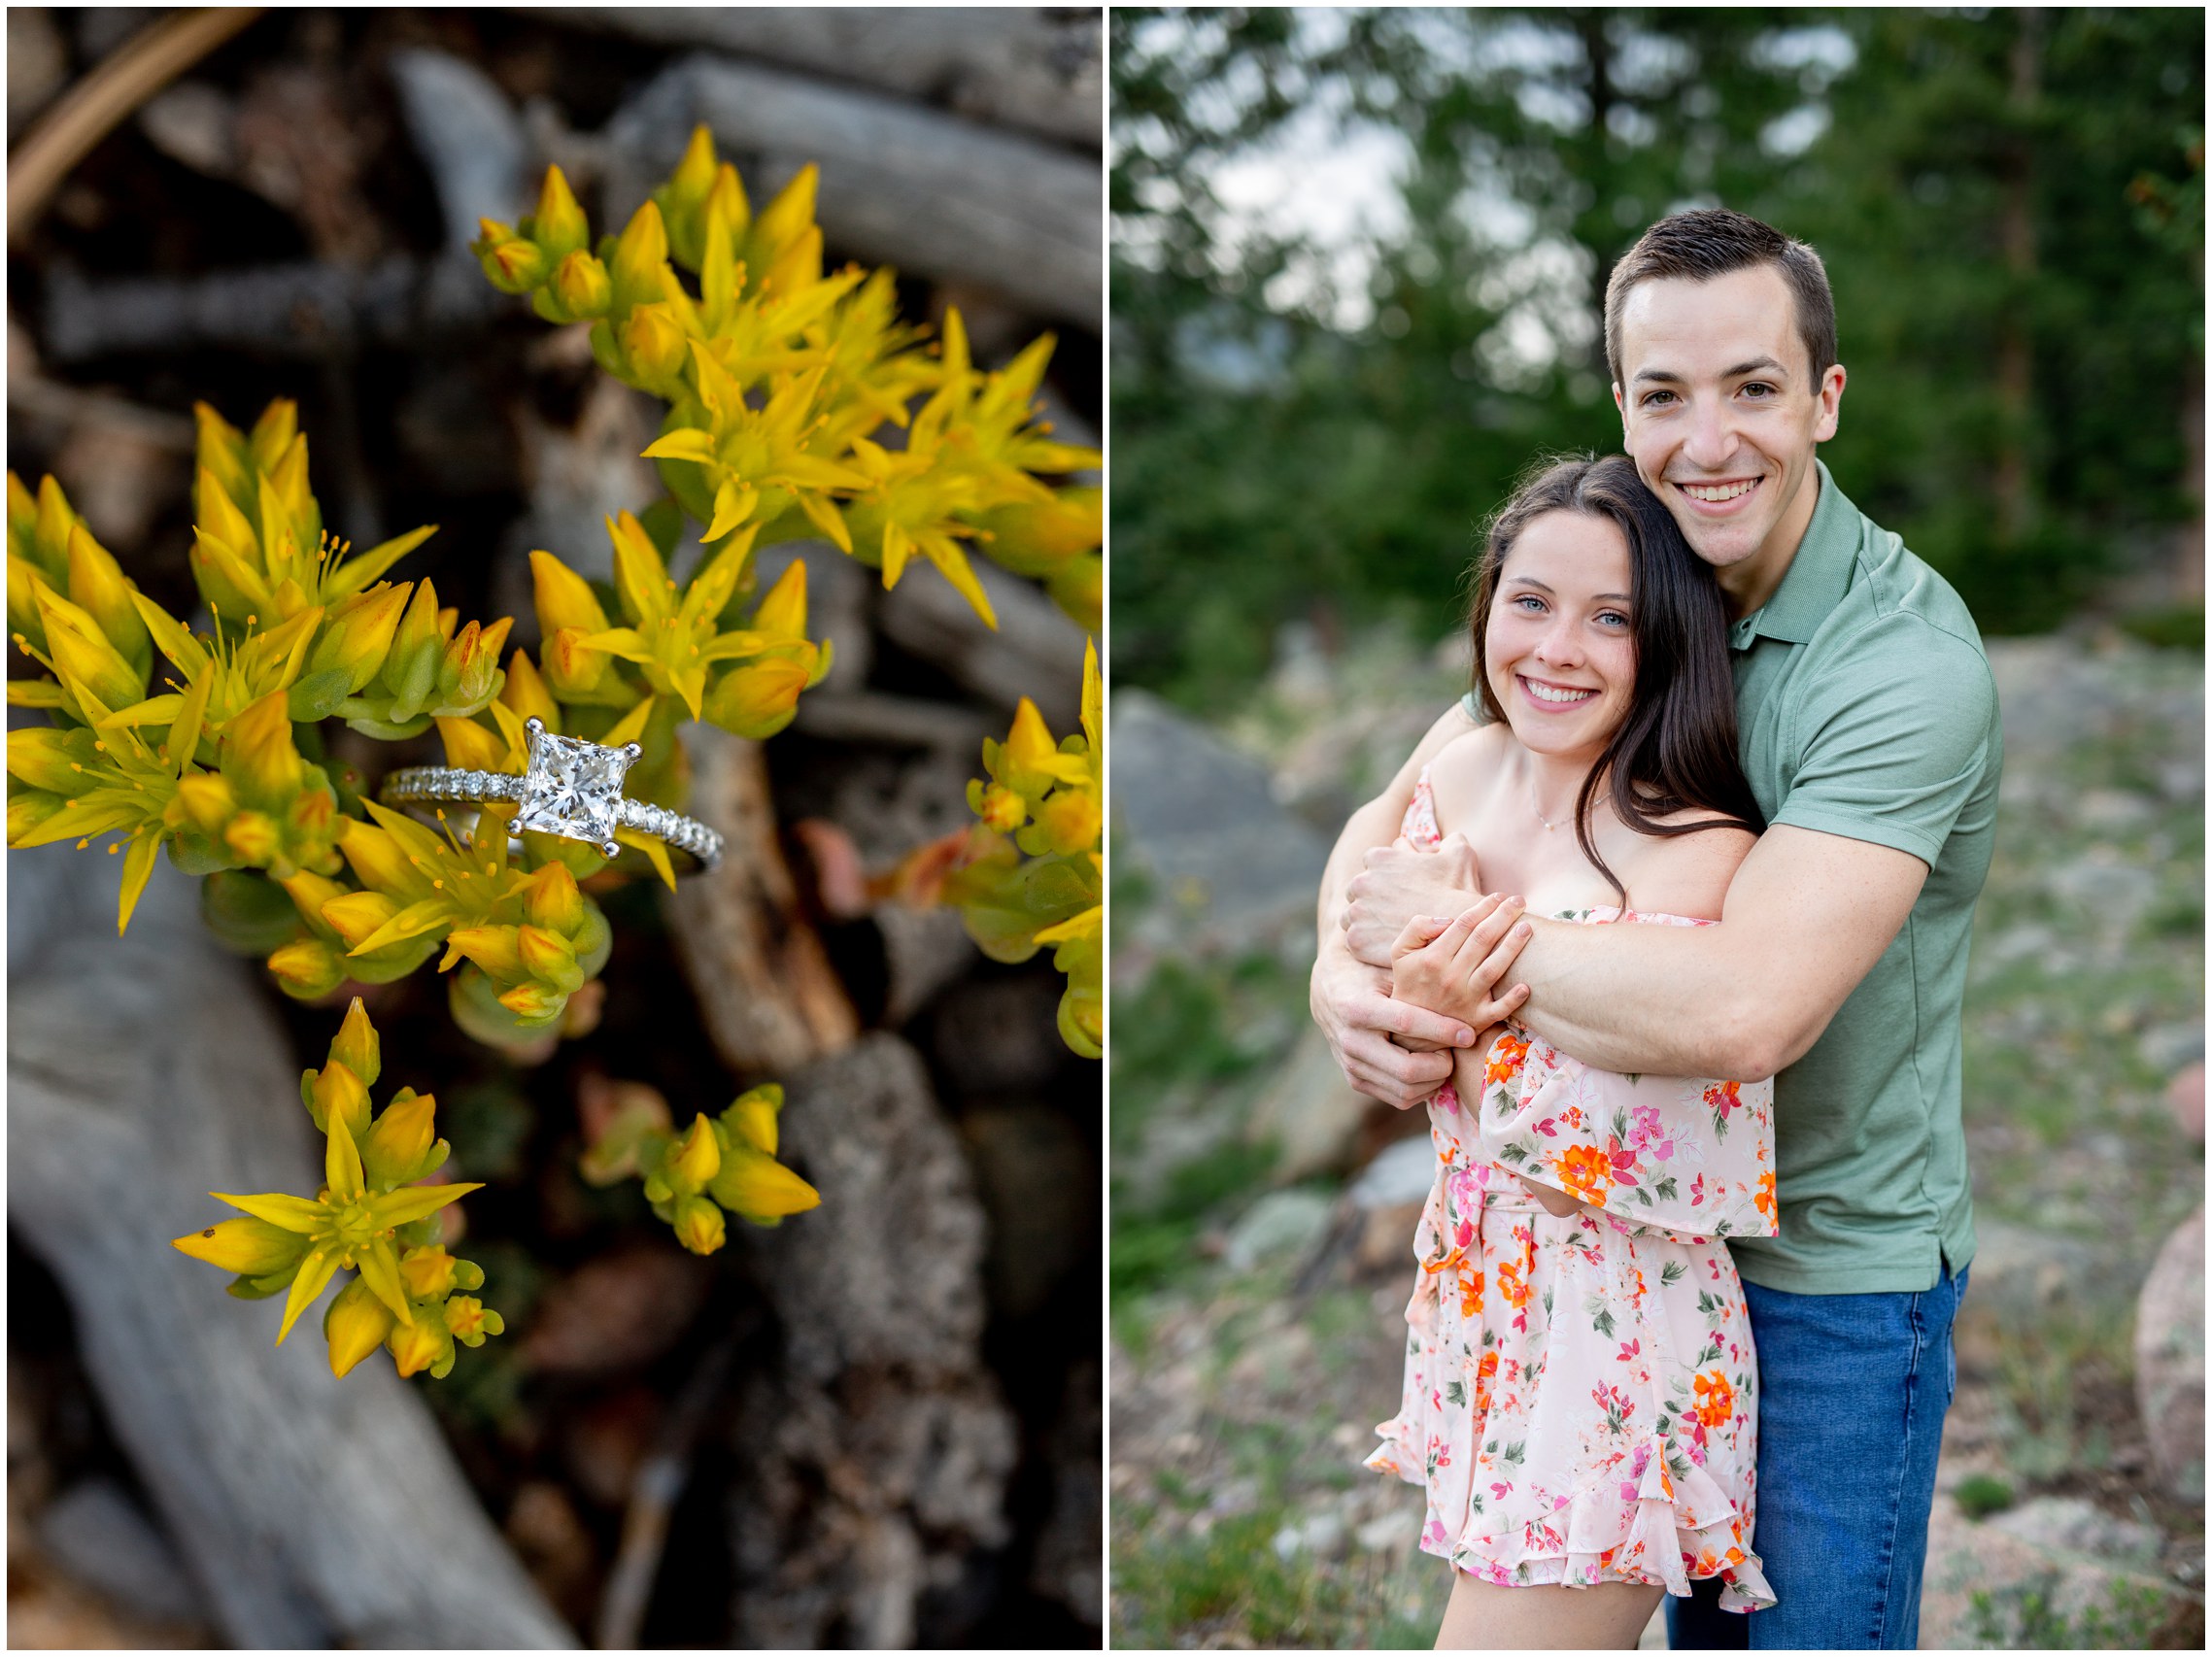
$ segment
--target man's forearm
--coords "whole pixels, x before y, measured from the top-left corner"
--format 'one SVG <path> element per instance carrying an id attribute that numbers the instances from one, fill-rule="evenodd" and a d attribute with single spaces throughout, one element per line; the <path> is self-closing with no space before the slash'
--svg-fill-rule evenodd
<path id="1" fill-rule="evenodd" d="M 1515 1018 L 1562 1052 L 1594 1067 L 1626 1073 L 1759 1079 L 1786 1063 L 1745 993 L 1746 979 L 1724 929 L 1640 925 L 1585 926 L 1550 921 L 1532 921 L 1533 935 L 1512 969 L 1532 993 Z"/>

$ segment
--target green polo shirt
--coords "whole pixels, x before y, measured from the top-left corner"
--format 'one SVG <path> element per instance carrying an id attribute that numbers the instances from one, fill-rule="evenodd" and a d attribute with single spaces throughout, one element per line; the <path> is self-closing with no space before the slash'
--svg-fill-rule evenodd
<path id="1" fill-rule="evenodd" d="M 1821 464 L 1817 508 L 1783 583 L 1765 605 L 1731 627 L 1743 767 L 1768 822 L 1891 847 L 1926 862 L 1930 872 L 1902 929 L 1810 1050 L 1775 1079 L 1780 1235 L 1730 1240 L 1743 1278 L 1765 1287 L 1813 1294 L 1923 1291 L 1972 1259 L 1975 1245 L 1961 1106 L 1961 1016 L 1973 909 L 1991 857 L 2002 746 L 1994 684 L 1971 615 L 1948 583 L 1851 504 Z"/>

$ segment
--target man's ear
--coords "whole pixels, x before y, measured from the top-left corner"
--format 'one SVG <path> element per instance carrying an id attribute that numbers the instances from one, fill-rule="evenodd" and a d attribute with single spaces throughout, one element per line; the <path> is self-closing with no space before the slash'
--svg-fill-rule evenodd
<path id="1" fill-rule="evenodd" d="M 1836 435 L 1840 423 L 1840 405 L 1847 379 L 1846 369 L 1840 363 L 1830 365 L 1823 377 L 1817 394 L 1818 410 L 1814 436 L 1816 443 L 1824 442 Z"/>
<path id="2" fill-rule="evenodd" d="M 1615 382 L 1612 387 L 1613 398 L 1622 423 L 1622 449 L 1624 453 L 1630 453 L 1628 434 L 1628 419 L 1625 408 L 1623 390 L 1618 382 Z"/>

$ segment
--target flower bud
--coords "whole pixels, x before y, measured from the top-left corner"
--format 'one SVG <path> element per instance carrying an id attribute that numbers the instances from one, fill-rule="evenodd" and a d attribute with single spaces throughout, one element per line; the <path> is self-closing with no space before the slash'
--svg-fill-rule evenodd
<path id="1" fill-rule="evenodd" d="M 294 1265 L 309 1245 L 307 1237 L 257 1218 L 243 1215 L 175 1239 L 172 1245 L 188 1256 L 240 1275 L 265 1276 Z"/>
<path id="2" fill-rule="evenodd" d="M 109 712 L 130 706 L 143 698 L 148 679 L 116 649 L 90 614 L 44 586 L 34 595 L 56 674 L 74 698 L 82 692 L 93 697 Z"/>
<path id="3" fill-rule="evenodd" d="M 280 690 L 260 698 L 227 722 L 221 771 L 234 785 L 241 798 L 265 808 L 286 806 L 304 784 L 304 764 L 294 743 L 286 693 Z"/>
<path id="4" fill-rule="evenodd" d="M 84 761 L 93 757 L 89 736 L 47 726 L 31 726 L 7 731 L 7 772 L 34 787 L 70 796 L 85 786 L 82 771 Z"/>
<path id="5" fill-rule="evenodd" d="M 650 388 L 671 385 L 684 367 L 689 355 L 686 338 L 671 307 L 663 301 L 635 305 L 621 324 L 618 339 L 637 380 Z"/>
<path id="6" fill-rule="evenodd" d="M 92 617 L 108 641 L 138 669 L 150 671 L 152 646 L 148 631 L 131 598 L 131 586 L 115 560 L 81 523 L 71 529 L 68 547 L 68 597 Z"/>
<path id="7" fill-rule="evenodd" d="M 433 1370 L 452 1353 L 452 1337 L 442 1320 L 420 1318 L 411 1325 L 395 1325 L 388 1336 L 386 1343 L 393 1358 L 399 1374 L 405 1378 L 425 1370 Z"/>
<path id="8" fill-rule="evenodd" d="M 697 272 L 702 261 L 701 234 L 705 202 L 716 181 L 717 163 L 712 139 L 704 123 L 695 127 L 681 160 L 665 184 L 652 194 L 662 212 L 673 257 L 687 268 Z"/>
<path id="9" fill-rule="evenodd" d="M 503 1335 L 505 1327 L 501 1314 L 483 1306 L 475 1297 L 468 1295 L 456 1295 L 445 1301 L 441 1318 L 452 1337 L 472 1348 L 480 1346 L 486 1336 Z"/>
<path id="10" fill-rule="evenodd" d="M 1028 804 L 1017 795 L 1001 784 L 982 785 L 979 780 L 971 780 L 970 786 L 971 806 L 987 827 L 1000 833 L 1011 834 L 1027 821 Z"/>
<path id="11" fill-rule="evenodd" d="M 728 670 L 708 693 L 702 711 L 706 720 L 737 735 L 761 740 L 783 729 L 795 716 L 797 703 L 809 679 L 809 666 L 787 657 L 766 657 Z"/>
<path id="12" fill-rule="evenodd" d="M 580 248 L 564 255 L 554 274 L 551 287 L 561 305 L 575 319 L 594 319 L 604 315 L 612 301 L 611 281 L 604 265 L 591 254 Z"/>
<path id="13" fill-rule="evenodd" d="M 333 1299 L 323 1320 L 333 1375 L 342 1377 L 387 1340 L 396 1322 L 392 1312 L 380 1302 L 363 1279 L 357 1277 Z"/>
<path id="14" fill-rule="evenodd" d="M 416 1095 L 404 1088 L 391 1102 L 358 1143 L 366 1179 L 372 1189 L 391 1189 L 422 1178 L 443 1164 L 449 1148 L 433 1135 L 434 1095 Z"/>
<path id="15" fill-rule="evenodd" d="M 717 1202 L 752 1221 L 763 1222 L 810 1209 L 820 1204 L 819 1193 L 793 1171 L 748 1145 L 732 1146 L 708 1188 Z"/>
<path id="16" fill-rule="evenodd" d="M 380 1037 L 366 1013 L 362 998 L 357 996 L 351 999 L 346 1016 L 328 1050 L 328 1059 L 342 1063 L 358 1077 L 364 1087 L 374 1087 L 381 1070 Z"/>
<path id="17" fill-rule="evenodd" d="M 564 865 L 553 862 L 536 871 L 527 879 L 525 896 L 526 913 L 531 924 L 568 937 L 575 933 L 583 918 L 584 900 L 573 876 Z"/>
<path id="18" fill-rule="evenodd" d="M 771 1157 L 775 1154 L 778 1142 L 777 1119 L 783 1100 L 783 1089 L 778 1084 L 768 1084 L 749 1090 L 738 1098 L 722 1114 L 721 1121 L 736 1142 Z"/>
<path id="19" fill-rule="evenodd" d="M 583 643 L 587 635 L 579 628 L 563 627 L 549 636 L 543 648 L 545 682 L 555 694 L 574 700 L 595 693 L 606 675 L 612 657 L 606 652 Z"/>
<path id="20" fill-rule="evenodd" d="M 698 1255 L 710 1255 L 722 1247 L 726 1240 L 726 1224 L 722 1210 L 713 1202 L 701 1197 L 689 1197 L 677 1205 L 672 1221 L 676 1237 L 686 1249 Z"/>
<path id="21" fill-rule="evenodd" d="M 349 1133 L 357 1145 L 370 1125 L 370 1106 L 366 1091 L 358 1076 L 344 1063 L 332 1059 L 318 1072 L 311 1091 L 310 1110 L 319 1130 L 328 1133 L 333 1113 L 344 1122 Z"/>
<path id="22" fill-rule="evenodd" d="M 234 815 L 221 830 L 222 842 L 248 866 L 261 868 L 270 867 L 278 862 L 282 844 L 279 830 L 275 821 L 260 811 L 247 810 Z"/>
<path id="23" fill-rule="evenodd" d="M 234 791 L 223 777 L 217 773 L 197 772 L 182 777 L 177 784 L 176 797 L 192 826 L 209 835 L 220 834 L 238 808 Z"/>
<path id="24" fill-rule="evenodd" d="M 472 714 L 482 709 L 497 693 L 503 680 L 498 664 L 498 650 L 504 639 L 505 625 L 495 623 L 496 634 L 471 620 L 447 645 L 437 671 L 436 707 L 450 715 Z"/>
<path id="25" fill-rule="evenodd" d="M 566 993 L 572 993 L 582 985 L 584 978 L 571 944 L 556 933 L 532 925 L 525 925 L 519 930 L 517 942 L 522 966 L 532 978 Z"/>
<path id="26" fill-rule="evenodd" d="M 459 1285 L 458 1262 L 441 1244 L 409 1248 L 399 1262 L 399 1273 L 407 1295 L 414 1300 L 440 1298 L 451 1294 Z"/>
<path id="27" fill-rule="evenodd" d="M 541 189 L 535 214 L 520 228 L 541 249 L 550 260 L 560 260 L 588 244 L 589 224 L 559 166 L 549 166 Z"/>
<path id="28" fill-rule="evenodd" d="M 660 300 L 664 293 L 664 279 L 669 251 L 664 222 L 659 208 L 650 200 L 639 207 L 616 243 L 610 267 L 618 310 Z"/>
<path id="29" fill-rule="evenodd" d="M 529 291 L 543 281 L 550 262 L 535 243 L 516 235 L 511 227 L 490 220 L 479 220 L 482 235 L 471 246 L 491 283 L 502 292 L 519 295 Z"/>
<path id="30" fill-rule="evenodd" d="M 752 628 L 780 640 L 804 640 L 807 615 L 807 587 L 804 560 L 794 559 L 783 575 L 759 601 L 752 619 Z"/>
<path id="31" fill-rule="evenodd" d="M 534 605 L 542 635 L 549 636 L 564 627 L 590 633 L 606 630 L 609 625 L 605 612 L 589 583 L 550 553 L 539 550 L 529 553 L 534 588 Z"/>
<path id="32" fill-rule="evenodd" d="M 567 993 L 536 982 L 527 982 L 502 993 L 496 998 L 499 1004 L 527 1024 L 540 1026 L 558 1016 L 566 1004 Z"/>
<path id="33" fill-rule="evenodd" d="M 720 1142 L 706 1115 L 699 1113 L 683 1138 L 670 1147 L 665 1157 L 664 1167 L 671 1190 L 681 1196 L 691 1196 L 705 1188 L 718 1172 L 722 1163 Z"/>
<path id="34" fill-rule="evenodd" d="M 1053 852 L 1065 855 L 1089 850 L 1098 843 L 1101 825 L 1101 815 L 1097 798 L 1086 789 L 1056 791 L 1038 811 L 1038 820 Z"/>
<path id="35" fill-rule="evenodd" d="M 377 679 L 383 669 L 400 619 L 410 596 L 411 585 L 393 586 L 386 582 L 346 601 L 327 616 L 309 663 L 309 674 L 343 669 L 350 694 L 357 694 Z"/>

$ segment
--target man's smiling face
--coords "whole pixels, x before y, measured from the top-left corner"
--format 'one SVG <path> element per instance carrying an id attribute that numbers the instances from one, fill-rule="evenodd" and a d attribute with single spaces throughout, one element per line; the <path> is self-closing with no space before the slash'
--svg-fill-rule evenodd
<path id="1" fill-rule="evenodd" d="M 1620 312 L 1620 384 L 1614 388 L 1624 424 L 1624 446 L 1647 485 L 1665 502 L 1696 555 L 1711 563 L 1738 615 L 1758 608 L 1778 587 L 1811 518 L 1819 488 L 1814 450 L 1836 431 L 1845 373 L 1834 364 L 1816 383 L 1788 287 L 1779 269 L 1763 263 L 1702 282 L 1679 278 L 1650 279 L 1629 289 Z"/>

